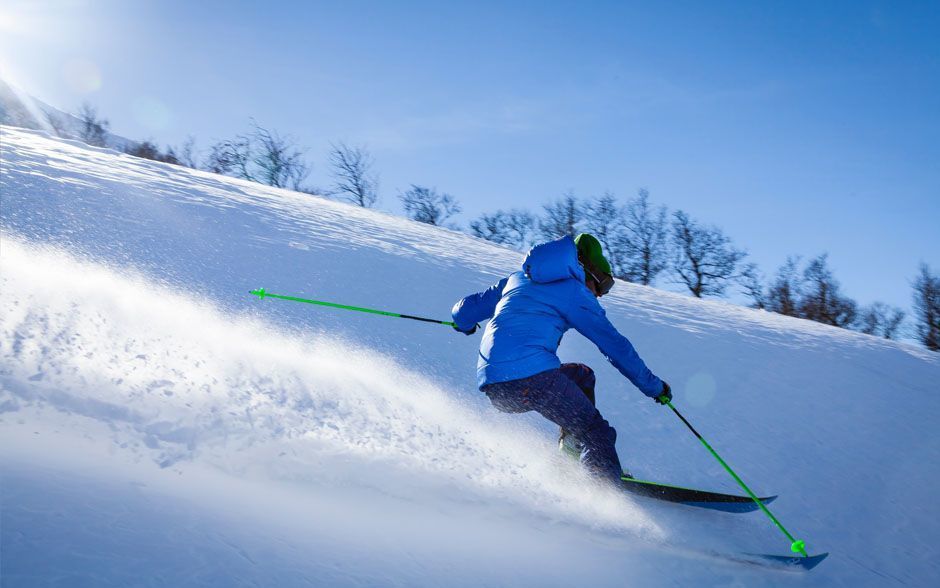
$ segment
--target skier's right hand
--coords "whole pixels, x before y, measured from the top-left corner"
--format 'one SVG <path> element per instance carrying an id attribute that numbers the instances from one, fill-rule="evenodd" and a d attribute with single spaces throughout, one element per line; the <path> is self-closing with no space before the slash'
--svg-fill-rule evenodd
<path id="1" fill-rule="evenodd" d="M 474 324 L 472 328 L 469 330 L 462 330 L 455 325 L 453 328 L 454 330 L 469 336 L 470 335 L 474 334 L 477 330 L 479 326 L 478 324 Z"/>
<path id="2" fill-rule="evenodd" d="M 672 400 L 671 388 L 667 382 L 663 381 L 663 387 L 662 391 L 660 395 L 653 400 L 660 404 L 665 405 Z"/>

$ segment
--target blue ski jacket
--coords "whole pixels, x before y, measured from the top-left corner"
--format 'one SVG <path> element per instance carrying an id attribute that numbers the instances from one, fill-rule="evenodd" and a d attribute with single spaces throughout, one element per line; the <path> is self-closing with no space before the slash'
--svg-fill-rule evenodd
<path id="1" fill-rule="evenodd" d="M 593 342 L 616 368 L 646 395 L 654 398 L 662 393 L 663 382 L 649 370 L 628 339 L 619 333 L 609 320 L 599 302 L 585 284 L 585 273 L 578 260 L 576 245 L 570 235 L 557 240 L 541 244 L 530 250 L 523 262 L 522 271 L 516 272 L 483 291 L 466 297 L 456 303 L 451 312 L 458 329 L 469 330 L 478 322 L 491 319 L 484 330 L 479 352 L 477 372 L 479 386 L 525 378 L 560 366 L 557 349 L 565 332 L 572 327 Z"/>

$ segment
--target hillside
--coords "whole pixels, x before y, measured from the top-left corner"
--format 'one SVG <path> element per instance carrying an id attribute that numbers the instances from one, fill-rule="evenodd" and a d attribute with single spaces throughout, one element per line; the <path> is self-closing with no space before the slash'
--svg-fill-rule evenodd
<path id="1" fill-rule="evenodd" d="M 750 569 L 709 558 L 698 550 L 786 553 L 787 543 L 760 515 L 726 515 L 612 495 L 592 486 L 554 451 L 554 431 L 537 418 L 498 415 L 473 387 L 477 340 L 443 327 L 248 296 L 251 288 L 445 319 L 455 299 L 489 285 L 519 265 L 520 254 L 462 234 L 347 205 L 51 138 L 40 132 L 3 127 L 0 143 L 0 276 L 4 298 L 0 302 L 0 464 L 3 474 L 0 564 L 4 587 L 28 585 L 515 585 L 680 586 L 684 585 L 853 586 L 926 585 L 940 573 L 940 512 L 930 493 L 939 480 L 940 358 L 920 348 L 795 319 L 619 282 L 603 302 L 613 322 L 631 339 L 652 369 L 674 385 L 676 405 L 758 492 L 780 494 L 772 509 L 812 550 L 832 553 L 809 577 Z M 598 406 L 619 431 L 618 450 L 626 466 L 640 477 L 731 492 L 735 485 L 675 417 L 637 391 L 581 336 L 570 332 L 561 348 L 562 360 L 585 361 L 598 371 Z"/>
<path id="2" fill-rule="evenodd" d="M 22 91 L 0 78 L 0 124 L 5 125 L 49 132 L 70 139 L 78 139 L 81 135 L 82 121 L 74 115 L 62 111 Z M 107 144 L 119 150 L 125 150 L 139 143 L 106 131 L 105 136 Z"/>

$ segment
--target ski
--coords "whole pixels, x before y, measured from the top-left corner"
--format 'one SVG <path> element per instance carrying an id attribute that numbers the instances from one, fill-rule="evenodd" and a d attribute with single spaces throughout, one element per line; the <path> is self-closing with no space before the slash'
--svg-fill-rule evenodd
<path id="1" fill-rule="evenodd" d="M 727 494 L 670 485 L 627 477 L 621 477 L 624 491 L 634 494 L 660 500 L 679 503 L 690 506 L 733 513 L 743 513 L 756 511 L 759 507 L 751 497 Z M 773 501 L 778 496 L 760 497 L 762 503 L 767 504 Z"/>
<path id="2" fill-rule="evenodd" d="M 707 551 L 703 555 L 737 564 L 783 571 L 808 571 L 813 569 L 828 556 L 828 552 L 810 556 L 792 555 L 775 555 L 746 553 L 734 554 L 729 554 Z"/>
<path id="3" fill-rule="evenodd" d="M 662 548 L 683 557 L 705 559 L 748 567 L 785 572 L 802 572 L 812 570 L 828 557 L 829 553 L 825 552 L 817 555 L 804 556 L 799 554 L 782 555 L 724 551 L 665 543 Z"/>
<path id="4" fill-rule="evenodd" d="M 816 555 L 809 556 L 791 555 L 786 556 L 759 554 L 744 554 L 746 557 L 755 558 L 755 561 L 761 561 L 772 567 L 780 567 L 794 569 L 811 570 L 826 558 L 829 554 L 827 552 Z"/>

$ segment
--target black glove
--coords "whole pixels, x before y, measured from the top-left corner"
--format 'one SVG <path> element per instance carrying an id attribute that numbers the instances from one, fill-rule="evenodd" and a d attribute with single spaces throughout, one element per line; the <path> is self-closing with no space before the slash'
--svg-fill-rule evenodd
<path id="1" fill-rule="evenodd" d="M 474 324 L 474 325 L 471 329 L 466 331 L 460 329 L 455 325 L 453 329 L 468 336 L 474 334 L 477 330 L 479 326 L 478 324 Z"/>
<path id="2" fill-rule="evenodd" d="M 665 405 L 672 400 L 671 388 L 667 382 L 663 381 L 663 387 L 662 391 L 660 395 L 653 400 L 660 404 Z"/>

